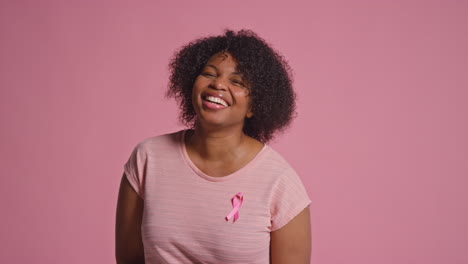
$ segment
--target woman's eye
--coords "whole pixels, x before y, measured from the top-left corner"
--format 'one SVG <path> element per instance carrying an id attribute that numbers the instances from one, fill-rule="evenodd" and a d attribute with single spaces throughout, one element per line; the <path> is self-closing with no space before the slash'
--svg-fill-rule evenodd
<path id="1" fill-rule="evenodd" d="M 202 74 L 201 72 L 201 75 L 206 76 L 215 76 L 212 74 L 207 72 L 203 72 Z"/>
<path id="2" fill-rule="evenodd" d="M 240 81 L 234 80 L 232 82 L 238 85 L 243 86 L 245 85 Z"/>

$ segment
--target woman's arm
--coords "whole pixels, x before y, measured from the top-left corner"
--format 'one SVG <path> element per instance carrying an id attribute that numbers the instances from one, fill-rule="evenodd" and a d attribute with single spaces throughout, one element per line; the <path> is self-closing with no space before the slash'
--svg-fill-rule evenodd
<path id="1" fill-rule="evenodd" d="M 309 206 L 308 206 L 287 224 L 278 230 L 271 232 L 271 264 L 288 264 L 292 263 L 297 264 L 309 264 L 311 257 L 311 234 L 310 219 Z"/>
<path id="2" fill-rule="evenodd" d="M 117 264 L 130 264 L 145 263 L 143 246 L 141 232 L 141 226 L 143 211 L 143 206 L 144 202 L 131 186 L 124 174 L 121 180 L 116 213 L 116 222 L 115 237 L 116 241 L 115 246 L 115 255 Z"/>

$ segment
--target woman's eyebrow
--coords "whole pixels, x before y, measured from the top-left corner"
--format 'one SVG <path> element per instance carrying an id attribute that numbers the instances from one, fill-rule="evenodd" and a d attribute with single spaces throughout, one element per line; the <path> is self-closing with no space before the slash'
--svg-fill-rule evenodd
<path id="1" fill-rule="evenodd" d="M 206 66 L 205 64 L 205 67 L 209 67 L 214 68 L 217 72 L 218 70 L 219 69 L 215 66 L 211 64 L 207 64 Z M 240 72 L 234 72 L 230 74 L 236 75 L 240 75 L 240 76 L 244 75 Z"/>

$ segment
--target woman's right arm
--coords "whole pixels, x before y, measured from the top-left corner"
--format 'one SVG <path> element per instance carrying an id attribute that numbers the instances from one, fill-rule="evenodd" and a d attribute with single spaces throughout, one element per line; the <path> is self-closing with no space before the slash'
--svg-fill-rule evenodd
<path id="1" fill-rule="evenodd" d="M 144 252 L 141 233 L 141 227 L 143 212 L 143 207 L 144 201 L 135 191 L 131 186 L 124 173 L 120 185 L 116 214 L 116 222 L 115 237 L 116 241 L 115 246 L 115 255 L 117 264 L 145 264 L 144 256 Z"/>

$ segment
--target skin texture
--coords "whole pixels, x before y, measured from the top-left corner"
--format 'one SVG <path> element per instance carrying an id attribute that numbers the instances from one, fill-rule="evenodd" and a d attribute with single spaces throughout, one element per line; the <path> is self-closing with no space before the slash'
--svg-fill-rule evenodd
<path id="1" fill-rule="evenodd" d="M 197 116 L 194 129 L 187 132 L 185 142 L 188 156 L 197 167 L 208 175 L 215 177 L 222 177 L 237 171 L 251 161 L 263 147 L 264 143 L 250 136 L 246 135 L 243 129 L 246 120 L 254 116 L 252 109 L 252 101 L 249 95 L 249 86 L 239 72 L 236 59 L 228 52 L 218 52 L 209 59 L 194 81 L 191 100 L 193 108 Z M 141 241 L 141 222 L 143 211 L 143 201 L 130 186 L 127 180 L 123 178 L 121 184 L 117 209 L 116 240 L 116 253 L 117 263 L 144 263 L 143 248 Z M 271 264 L 293 264 L 310 263 L 311 237 L 309 208 L 307 207 L 298 215 L 282 228 L 271 233 Z M 215 110 L 206 107 L 203 102 L 203 95 L 208 92 L 214 93 L 225 99 L 230 104 L 227 108 Z"/>

